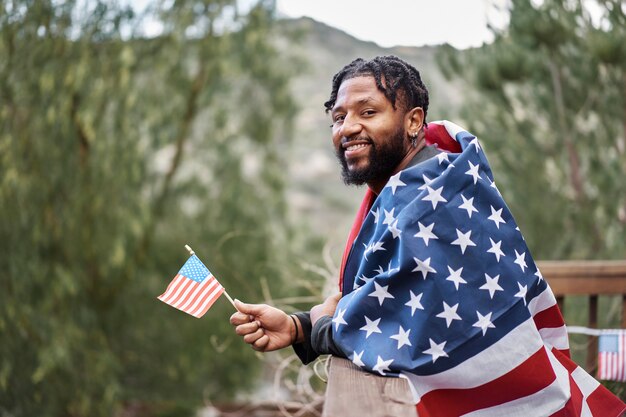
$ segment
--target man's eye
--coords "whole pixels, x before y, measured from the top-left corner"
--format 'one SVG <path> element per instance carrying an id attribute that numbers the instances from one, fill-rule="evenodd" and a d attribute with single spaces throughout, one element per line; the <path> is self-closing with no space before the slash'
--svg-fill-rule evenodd
<path id="1" fill-rule="evenodd" d="M 343 121 L 345 119 L 345 115 L 339 115 L 334 117 L 333 122 L 336 123 Z"/>
<path id="2" fill-rule="evenodd" d="M 365 110 L 363 113 L 363 115 L 367 116 L 371 116 L 375 114 L 376 113 L 375 110 Z"/>

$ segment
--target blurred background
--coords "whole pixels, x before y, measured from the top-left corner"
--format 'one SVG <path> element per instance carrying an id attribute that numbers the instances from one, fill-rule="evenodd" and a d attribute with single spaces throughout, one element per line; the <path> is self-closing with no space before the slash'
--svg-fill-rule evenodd
<path id="1" fill-rule="evenodd" d="M 289 312 L 310 307 L 336 288 L 337 272 L 345 238 L 364 189 L 344 187 L 330 144 L 330 122 L 321 105 L 329 95 L 332 75 L 356 57 L 396 54 L 418 67 L 431 94 L 428 120 L 450 119 L 480 137 L 499 185 L 536 259 L 626 259 L 626 5 L 620 0 L 495 0 L 369 3 L 244 0 L 124 1 L 0 0 L 0 417 L 119 416 L 317 415 L 324 391 L 322 366 L 299 367 L 290 351 L 260 356 L 245 346 L 227 323 L 233 307 L 223 298 L 199 321 L 156 300 L 188 256 L 183 246 L 189 243 L 233 297 L 252 303 L 268 302 Z M 599 327 L 619 326 L 621 298 L 601 297 Z M 584 304 L 570 296 L 566 323 L 583 324 Z M 574 357 L 584 350 L 573 338 Z M 608 386 L 623 397 L 623 385 Z"/>

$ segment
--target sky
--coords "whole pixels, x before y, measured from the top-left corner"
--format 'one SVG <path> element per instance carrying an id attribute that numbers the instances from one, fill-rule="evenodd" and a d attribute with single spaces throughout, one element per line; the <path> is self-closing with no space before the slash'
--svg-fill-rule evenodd
<path id="1" fill-rule="evenodd" d="M 490 42 L 493 38 L 487 26 L 487 21 L 498 27 L 506 25 L 506 14 L 494 7 L 506 5 L 506 0 L 392 0 L 376 1 L 352 0 L 276 0 L 279 13 L 291 17 L 307 16 L 339 29 L 361 40 L 372 41 L 384 47 L 400 45 L 411 46 L 433 45 L 448 43 L 459 49 L 479 46 L 486 42 Z"/>

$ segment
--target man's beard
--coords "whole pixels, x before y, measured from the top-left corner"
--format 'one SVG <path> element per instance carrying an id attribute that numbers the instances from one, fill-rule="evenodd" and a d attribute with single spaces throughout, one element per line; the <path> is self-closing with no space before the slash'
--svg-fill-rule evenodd
<path id="1" fill-rule="evenodd" d="M 401 127 L 395 134 L 382 144 L 377 145 L 369 138 L 359 138 L 359 140 L 365 140 L 369 143 L 370 147 L 367 167 L 350 171 L 342 148 L 336 150 L 336 155 L 342 168 L 342 179 L 346 185 L 355 185 L 359 186 L 372 181 L 385 180 L 389 178 L 405 156 L 404 141 L 404 131 Z"/>

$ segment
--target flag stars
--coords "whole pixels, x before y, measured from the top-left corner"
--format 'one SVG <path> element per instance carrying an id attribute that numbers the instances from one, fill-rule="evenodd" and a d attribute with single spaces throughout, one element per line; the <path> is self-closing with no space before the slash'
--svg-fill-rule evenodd
<path id="1" fill-rule="evenodd" d="M 492 311 L 487 314 L 483 316 L 480 312 L 476 311 L 478 319 L 478 321 L 472 325 L 474 326 L 472 327 L 476 327 L 481 329 L 484 336 L 489 328 L 495 328 L 495 326 L 491 321 Z"/>
<path id="2" fill-rule="evenodd" d="M 380 356 L 377 357 L 377 362 L 372 369 L 374 371 L 378 372 L 382 375 L 386 375 L 384 371 L 389 371 L 389 365 L 394 361 L 393 359 L 385 360 Z"/>
<path id="3" fill-rule="evenodd" d="M 359 329 L 359 330 L 367 332 L 366 333 L 366 339 L 373 333 L 382 333 L 378 326 L 380 322 L 381 318 L 374 320 L 369 319 L 367 316 L 364 316 L 366 323 L 364 326 Z"/>
<path id="4" fill-rule="evenodd" d="M 431 239 L 438 239 L 438 237 L 432 232 L 433 228 L 435 225 L 435 223 L 431 223 L 429 226 L 425 226 L 420 222 L 418 222 L 419 231 L 413 236 L 423 239 L 426 246 L 428 246 L 430 238 Z"/>
<path id="5" fill-rule="evenodd" d="M 478 140 L 479 139 L 475 137 L 473 140 L 471 140 L 469 144 L 472 145 L 474 145 L 476 149 L 477 154 L 478 152 L 481 148 L 481 146 Z"/>
<path id="6" fill-rule="evenodd" d="M 537 270 L 534 275 L 534 276 L 538 277 L 538 278 L 540 281 L 544 279 L 542 274 L 537 268 Z"/>
<path id="7" fill-rule="evenodd" d="M 414 261 L 416 262 L 417 266 L 411 271 L 414 272 L 421 272 L 424 280 L 427 278 L 427 274 L 430 272 L 431 273 L 436 273 L 437 271 L 432 267 L 430 265 L 431 258 L 430 257 L 424 260 L 425 261 L 419 260 L 420 259 L 414 257 Z"/>
<path id="8" fill-rule="evenodd" d="M 478 171 L 480 167 L 480 165 L 473 165 L 471 161 L 467 161 L 470 167 L 470 169 L 464 173 L 467 175 L 472 176 L 473 180 L 475 185 L 480 177 L 480 175 Z"/>
<path id="9" fill-rule="evenodd" d="M 489 239 L 491 243 L 491 248 L 487 250 L 487 253 L 491 253 L 495 255 L 496 257 L 497 263 L 498 261 L 499 263 L 501 255 L 502 257 L 506 256 L 501 249 L 501 242 L 503 241 L 494 242 L 490 237 Z"/>
<path id="10" fill-rule="evenodd" d="M 526 305 L 526 301 L 527 287 L 526 285 L 522 286 L 518 281 L 518 285 L 519 291 L 513 296 L 521 298 L 524 302 L 524 305 Z"/>
<path id="11" fill-rule="evenodd" d="M 461 284 L 465 284 L 468 282 L 462 278 L 461 274 L 463 270 L 463 266 L 457 270 L 452 269 L 449 265 L 448 268 L 450 275 L 445 279 L 454 283 L 456 291 L 457 289 L 458 291 L 460 283 Z"/>
<path id="12" fill-rule="evenodd" d="M 442 152 L 438 153 L 437 156 L 436 156 L 438 160 L 438 165 L 441 165 L 444 161 L 449 162 L 448 153 L 446 152 Z"/>
<path id="13" fill-rule="evenodd" d="M 369 252 L 373 253 L 378 251 L 381 250 L 385 251 L 386 250 L 383 246 L 383 242 L 379 241 L 376 242 L 366 246 L 364 243 L 365 249 L 363 256 L 367 261 L 367 256 Z"/>
<path id="14" fill-rule="evenodd" d="M 402 172 L 403 171 L 399 172 L 395 175 L 391 176 L 388 182 L 385 187 L 391 187 L 392 191 L 392 195 L 395 195 L 396 189 L 399 187 L 406 186 L 406 184 L 400 180 L 400 177 L 402 173 Z"/>
<path id="15" fill-rule="evenodd" d="M 430 348 L 422 352 L 423 353 L 427 354 L 432 356 L 432 360 L 434 364 L 436 360 L 441 357 L 448 357 L 448 355 L 444 350 L 447 341 L 441 342 L 443 343 L 438 344 L 431 339 L 429 337 Z"/>
<path id="16" fill-rule="evenodd" d="M 390 225 L 396 220 L 394 216 L 395 207 L 391 209 L 391 211 L 384 210 L 384 215 L 385 217 L 383 221 L 383 225 Z"/>
<path id="17" fill-rule="evenodd" d="M 424 184 L 419 187 L 418 186 L 418 190 L 424 190 L 426 187 L 427 186 L 435 180 L 433 179 L 428 178 L 424 173 L 422 176 L 424 183 Z"/>
<path id="18" fill-rule="evenodd" d="M 472 212 L 478 212 L 478 210 L 474 207 L 473 203 L 474 197 L 469 198 L 471 199 L 466 199 L 463 194 L 462 196 L 463 202 L 464 203 L 459 206 L 457 206 L 461 209 L 466 210 L 469 217 L 470 219 L 472 216 Z"/>
<path id="19" fill-rule="evenodd" d="M 489 291 L 490 297 L 492 300 L 496 291 L 504 291 L 502 287 L 500 286 L 498 282 L 500 277 L 500 275 L 496 275 L 495 277 L 491 277 L 491 276 L 485 273 L 485 275 L 486 283 L 479 288 L 480 289 Z"/>
<path id="20" fill-rule="evenodd" d="M 403 231 L 398 228 L 397 229 L 398 220 L 396 220 L 393 224 L 389 225 L 388 229 L 392 234 L 393 239 L 395 239 L 399 237 L 402 232 Z"/>
<path id="21" fill-rule="evenodd" d="M 344 318 L 344 315 L 346 311 L 346 309 L 339 309 L 337 312 L 336 316 L 332 319 L 332 323 L 334 323 L 336 331 L 337 331 L 340 325 L 347 325 L 347 323 Z"/>
<path id="22" fill-rule="evenodd" d="M 525 273 L 525 268 L 527 268 L 527 265 L 525 261 L 525 252 L 519 253 L 518 253 L 516 249 L 515 252 L 516 259 L 514 262 L 514 263 L 519 265 L 523 273 L 524 271 Z"/>
<path id="23" fill-rule="evenodd" d="M 468 246 L 476 246 L 476 244 L 470 240 L 471 234 L 471 230 L 466 233 L 462 233 L 459 229 L 456 229 L 457 237 L 457 239 L 451 242 L 452 245 L 456 245 L 460 246 L 460 248 L 463 255 L 465 251 Z"/>
<path id="24" fill-rule="evenodd" d="M 411 316 L 413 317 L 414 314 L 417 309 L 421 310 L 425 310 L 421 303 L 421 299 L 424 293 L 420 293 L 417 295 L 414 294 L 413 291 L 410 291 L 410 300 L 404 305 L 411 308 Z"/>
<path id="25" fill-rule="evenodd" d="M 360 351 L 362 352 L 358 353 L 355 351 L 353 351 L 353 353 L 352 362 L 356 365 L 360 367 L 364 367 L 365 365 L 362 361 L 362 356 L 364 352 L 365 351 Z"/>
<path id="26" fill-rule="evenodd" d="M 436 189 L 436 190 L 427 185 L 426 188 L 428 194 L 426 197 L 422 198 L 422 201 L 430 201 L 434 210 L 437 206 L 439 202 L 447 202 L 447 200 L 441 195 L 443 190 L 443 186 L 440 187 Z"/>
<path id="27" fill-rule="evenodd" d="M 502 213 L 503 209 L 501 207 L 499 210 L 495 210 L 493 206 L 490 206 L 491 210 L 491 215 L 487 219 L 493 221 L 498 229 L 499 229 L 499 224 L 501 223 L 505 223 L 505 222 L 502 217 Z"/>
<path id="28" fill-rule="evenodd" d="M 402 326 L 399 326 L 399 328 L 398 333 L 391 336 L 389 338 L 397 340 L 397 345 L 398 343 L 397 349 L 399 350 L 402 346 L 406 345 L 408 346 L 412 346 L 411 342 L 409 340 L 410 329 L 405 331 Z"/>
<path id="29" fill-rule="evenodd" d="M 380 209 L 378 208 L 374 211 L 372 211 L 372 213 L 374 217 L 374 221 L 375 225 L 378 225 L 380 213 Z"/>
<path id="30" fill-rule="evenodd" d="M 374 280 L 375 289 L 376 290 L 368 295 L 369 296 L 378 298 L 379 304 L 382 306 L 383 303 L 386 298 L 390 298 L 391 299 L 395 298 L 394 296 L 390 294 L 387 290 L 388 286 L 384 286 L 384 287 L 380 285 L 375 281 Z"/>
<path id="31" fill-rule="evenodd" d="M 435 317 L 446 319 L 447 328 L 449 328 L 453 320 L 461 320 L 461 317 L 457 314 L 457 310 L 459 305 L 458 303 L 451 307 L 444 300 L 443 305 L 444 310 Z"/>

